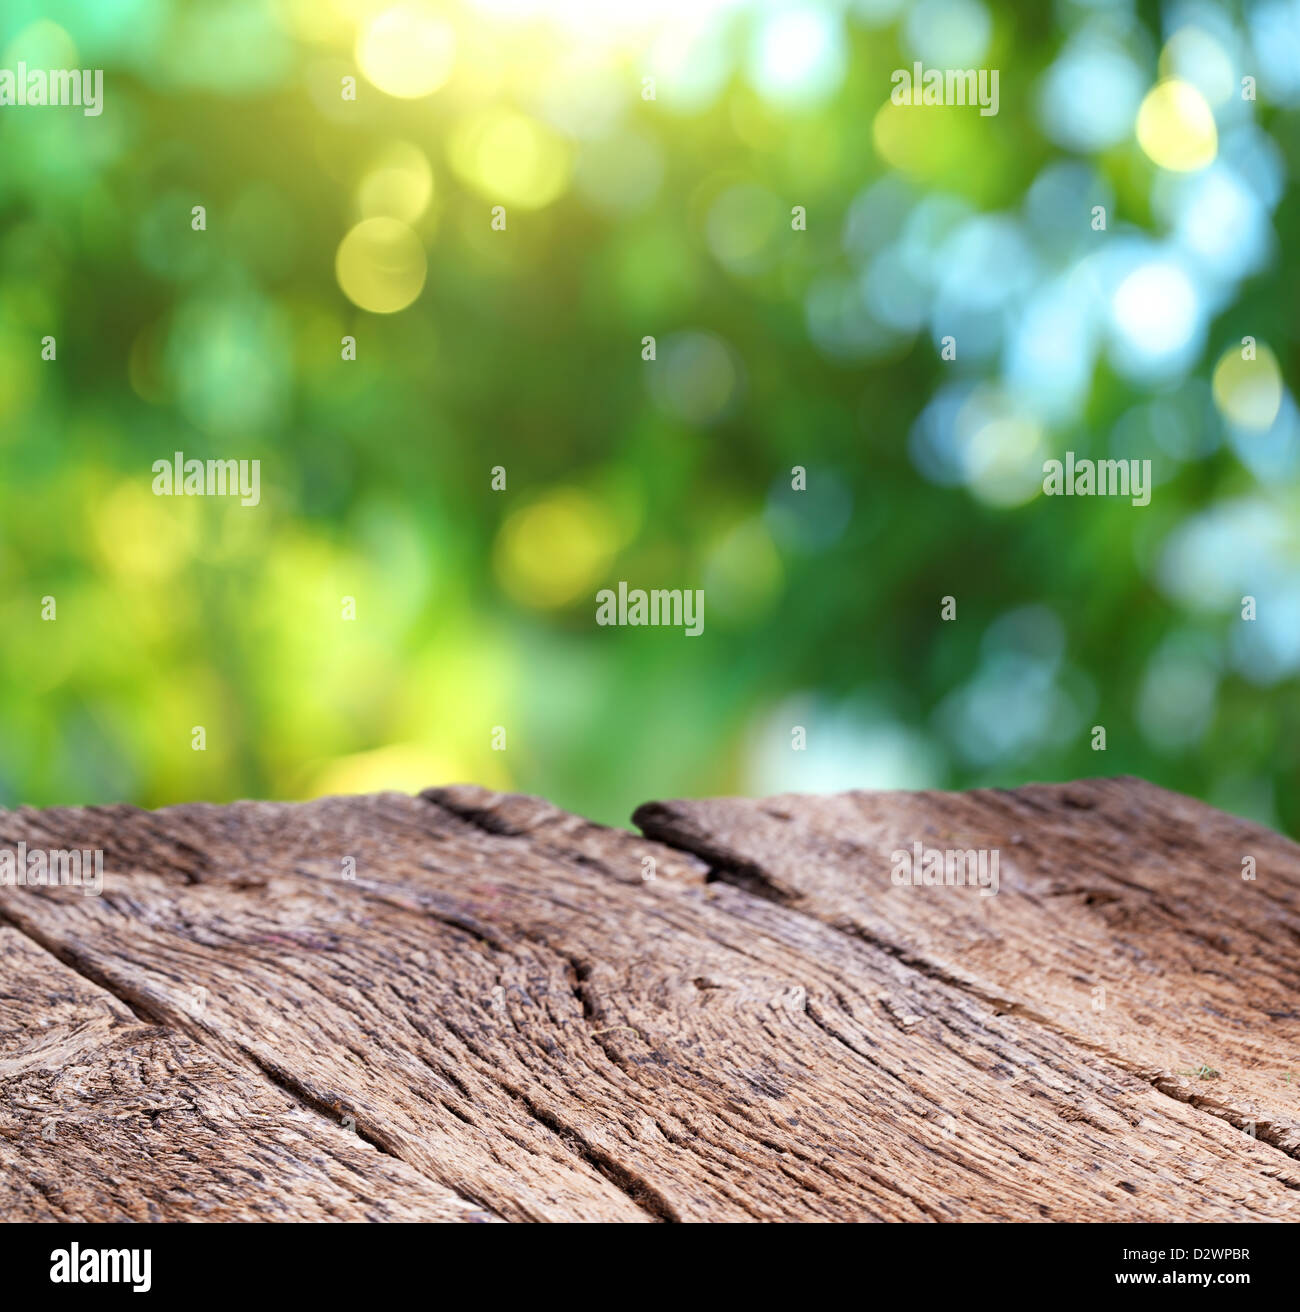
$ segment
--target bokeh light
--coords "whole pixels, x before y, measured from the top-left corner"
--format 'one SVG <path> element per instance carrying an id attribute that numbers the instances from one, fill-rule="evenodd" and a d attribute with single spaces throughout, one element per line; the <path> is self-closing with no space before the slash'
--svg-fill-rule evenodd
<path id="1" fill-rule="evenodd" d="M 433 194 L 433 176 L 428 160 L 418 147 L 404 142 L 395 142 L 385 148 L 366 173 L 358 190 L 358 208 L 364 218 L 385 217 L 395 219 L 408 225 L 416 222 L 428 208 Z"/>
<path id="2" fill-rule="evenodd" d="M 1220 358 L 1213 375 L 1213 391 L 1215 403 L 1226 420 L 1242 428 L 1254 431 L 1264 431 L 1272 426 L 1281 408 L 1283 383 L 1278 361 L 1267 345 L 1253 345 L 1249 358 L 1242 347 L 1229 348 Z"/>
<path id="3" fill-rule="evenodd" d="M 383 92 L 396 98 L 413 99 L 428 96 L 444 85 L 454 65 L 456 41 L 454 31 L 433 5 L 417 0 L 406 0 L 377 14 L 366 22 L 358 34 L 355 51 L 357 63 L 368 80 Z"/>
<path id="4" fill-rule="evenodd" d="M 1139 143 L 1150 159 L 1162 168 L 1183 172 L 1201 170 L 1213 161 L 1217 152 L 1217 131 L 1212 110 L 1201 92 L 1191 83 L 1172 77 L 1159 83 L 1145 97 L 1138 113 L 1136 129 Z"/>
<path id="5" fill-rule="evenodd" d="M 407 225 L 393 218 L 369 218 L 355 225 L 338 246 L 335 263 L 338 285 L 354 304 L 373 313 L 388 314 L 403 310 L 417 298 L 425 285 L 427 262 L 420 240 Z"/>
<path id="6" fill-rule="evenodd" d="M 1300 104 L 1300 29 L 1293 0 L 1151 7 L 1071 1 L 1019 13 L 992 0 L 279 0 L 20 3 L 0 9 L 0 63 L 105 68 L 105 114 L 7 108 L 0 116 L 0 450 L 0 578 L 8 642 L 0 647 L 0 803 L 173 802 L 474 781 L 530 791 L 617 825 L 646 797 L 850 786 L 959 786 L 1130 772 L 1248 808 L 1254 817 L 1300 833 L 1300 767 L 1284 733 L 1300 704 L 1300 409 L 1296 402 L 1294 115 Z M 595 593 L 618 585 L 705 590 L 704 634 L 596 627 Z M 152 495 L 150 465 L 175 453 L 262 461 L 261 504 Z M 1151 503 L 1045 494 L 1044 464 L 1075 458 L 1150 461 Z M 1000 109 L 892 103 L 891 74 L 925 67 L 1000 71 Z"/>
<path id="7" fill-rule="evenodd" d="M 619 543 L 619 531 L 607 508 L 588 494 L 573 488 L 560 488 L 510 514 L 498 536 L 495 551 L 497 579 L 509 595 L 526 606 L 547 609 L 572 603 L 602 584 Z"/>
<path id="8" fill-rule="evenodd" d="M 539 209 L 553 202 L 568 186 L 572 169 L 572 149 L 558 136 L 535 119 L 513 111 L 494 111 L 470 119 L 458 125 L 447 146 L 450 161 L 462 179 L 490 200 L 527 209 Z"/>

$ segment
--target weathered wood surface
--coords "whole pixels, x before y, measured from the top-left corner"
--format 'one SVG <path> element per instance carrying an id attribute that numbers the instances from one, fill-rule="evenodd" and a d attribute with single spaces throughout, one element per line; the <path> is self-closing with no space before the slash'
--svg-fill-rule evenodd
<path id="1" fill-rule="evenodd" d="M 636 813 L 647 832 L 706 855 L 746 887 L 882 947 L 919 970 L 957 983 L 1005 1014 L 1023 1015 L 1148 1080 L 1169 1094 L 1250 1130 L 1294 1156 L 1300 1155 L 1300 847 L 1275 833 L 1137 779 L 1120 778 L 962 794 L 851 793 L 828 797 L 648 804 Z M 889 854 L 918 842 L 932 849 L 999 849 L 1002 891 L 986 898 L 971 890 L 893 887 Z"/>
<path id="2" fill-rule="evenodd" d="M 0 1216 L 10 1219 L 170 1221 L 175 1220 L 488 1220 L 489 1216 L 342 1130 L 264 1079 L 248 1079 L 245 1072 L 167 1029 L 140 1022 L 122 1002 L 63 965 L 12 928 L 0 927 Z"/>
<path id="3" fill-rule="evenodd" d="M 1295 1219 L 1300 1187 L 1284 1053 L 1294 1054 L 1297 847 L 1195 804 L 1126 781 L 1004 794 L 890 795 L 652 804 L 638 813 L 650 839 L 594 826 L 540 801 L 464 788 L 288 804 L 187 805 L 149 814 L 127 807 L 0 813 L 0 844 L 104 849 L 104 894 L 0 886 L 5 968 L 44 985 L 0 995 L 0 1208 L 21 1217 L 148 1215 L 414 1215 L 516 1220 L 971 1219 Z M 1002 891 L 982 900 L 973 889 L 892 888 L 888 851 L 947 835 L 1003 843 Z M 47 1143 L 41 1129 L 71 1082 L 112 1090 L 117 1118 L 97 1163 L 98 1120 Z M 1093 982 L 1108 984 L 1106 1011 L 1091 1012 Z M 1239 879 L 1246 852 L 1259 858 L 1255 885 Z M 250 1159 L 265 1173 L 254 1191 L 239 1173 Z M 1179 1066 L 1216 1068 L 1215 1079 L 1177 1075 Z M 1258 1138 L 1240 1127 L 1255 1112 Z"/>

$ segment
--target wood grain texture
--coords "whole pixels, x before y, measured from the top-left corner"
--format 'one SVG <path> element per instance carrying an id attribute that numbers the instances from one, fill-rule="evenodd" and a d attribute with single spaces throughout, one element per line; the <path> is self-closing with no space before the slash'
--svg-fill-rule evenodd
<path id="1" fill-rule="evenodd" d="M 756 890 L 708 880 L 702 860 L 662 844 L 589 824 L 540 801 L 464 787 L 296 804 L 190 805 L 147 814 L 127 807 L 0 813 L 0 842 L 104 848 L 105 891 L 0 888 L 0 917 L 150 1020 L 184 1035 L 252 1082 L 274 1080 L 303 1104 L 356 1130 L 433 1188 L 506 1219 L 651 1220 L 838 1219 L 1282 1219 L 1296 1216 L 1300 1170 L 1280 1149 L 1163 1092 L 1140 1073 L 1031 1014 L 1017 1014 L 883 941 L 848 934 L 797 907 L 779 905 L 756 874 Z M 706 843 L 683 807 L 650 812 L 649 823 L 712 860 L 745 839 L 749 817 L 730 811 Z M 789 855 L 789 874 L 826 854 Z"/>
<path id="2" fill-rule="evenodd" d="M 971 793 L 848 793 L 835 796 L 655 803 L 640 808 L 635 818 L 648 833 L 700 854 L 718 867 L 718 875 L 883 948 L 918 969 L 954 983 L 1002 1012 L 1030 1018 L 1180 1099 L 1300 1156 L 1300 847 L 1275 833 L 1137 779 L 1119 778 Z M 961 887 L 895 887 L 891 881 L 891 854 L 919 842 L 929 849 L 998 849 L 1001 889 L 994 897 Z M 1242 878 L 1245 857 L 1255 858 L 1254 879 Z"/>
<path id="3" fill-rule="evenodd" d="M 489 1220 L 488 1215 L 310 1111 L 268 1082 L 160 1026 L 142 1023 L 118 1000 L 68 968 L 13 929 L 0 926 L 0 1218 L 25 1221 L 328 1220 Z"/>

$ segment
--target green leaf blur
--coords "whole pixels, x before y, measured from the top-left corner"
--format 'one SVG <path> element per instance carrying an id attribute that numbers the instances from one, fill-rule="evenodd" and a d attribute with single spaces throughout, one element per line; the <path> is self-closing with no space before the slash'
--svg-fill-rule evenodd
<path id="1" fill-rule="evenodd" d="M 103 69 L 103 109 L 0 105 L 0 597 L 0 800 L 4 805 L 282 798 L 465 781 L 531 792 L 615 825 L 649 797 L 852 787 L 958 787 L 1132 772 L 1299 833 L 1300 423 L 1295 404 L 1300 56 L 1300 3 L 1157 10 L 1155 5 L 863 0 L 620 6 L 575 0 L 392 4 L 357 0 L 6 0 L 0 67 Z M 704 588 L 705 632 L 595 625 L 597 589 Z M 153 495 L 151 466 L 175 454 L 261 461 L 261 500 Z M 892 103 L 891 76 L 919 61 L 1000 71 L 999 109 Z M 1044 460 L 1150 458 L 1151 502 L 1043 495 Z M 1212 161 L 1188 172 L 1165 166 L 1193 139 L 1200 105 L 1213 113 Z M 1195 89 L 1188 103 L 1153 104 L 1139 141 L 1139 105 L 1162 78 Z"/>

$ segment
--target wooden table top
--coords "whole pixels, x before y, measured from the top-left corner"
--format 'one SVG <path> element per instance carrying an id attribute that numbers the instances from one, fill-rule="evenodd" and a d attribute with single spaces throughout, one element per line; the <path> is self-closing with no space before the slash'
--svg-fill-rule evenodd
<path id="1" fill-rule="evenodd" d="M 1300 1198 L 1300 846 L 1268 830 L 1134 779 L 1111 779 L 968 793 L 874 793 L 649 803 L 635 814 L 644 836 L 600 827 L 539 800 L 462 787 L 283 804 L 184 805 L 150 813 L 126 806 L 0 812 L 0 849 L 102 851 L 103 889 L 0 877 L 0 1218 L 28 1220 L 1203 1220 L 1296 1219 Z"/>

